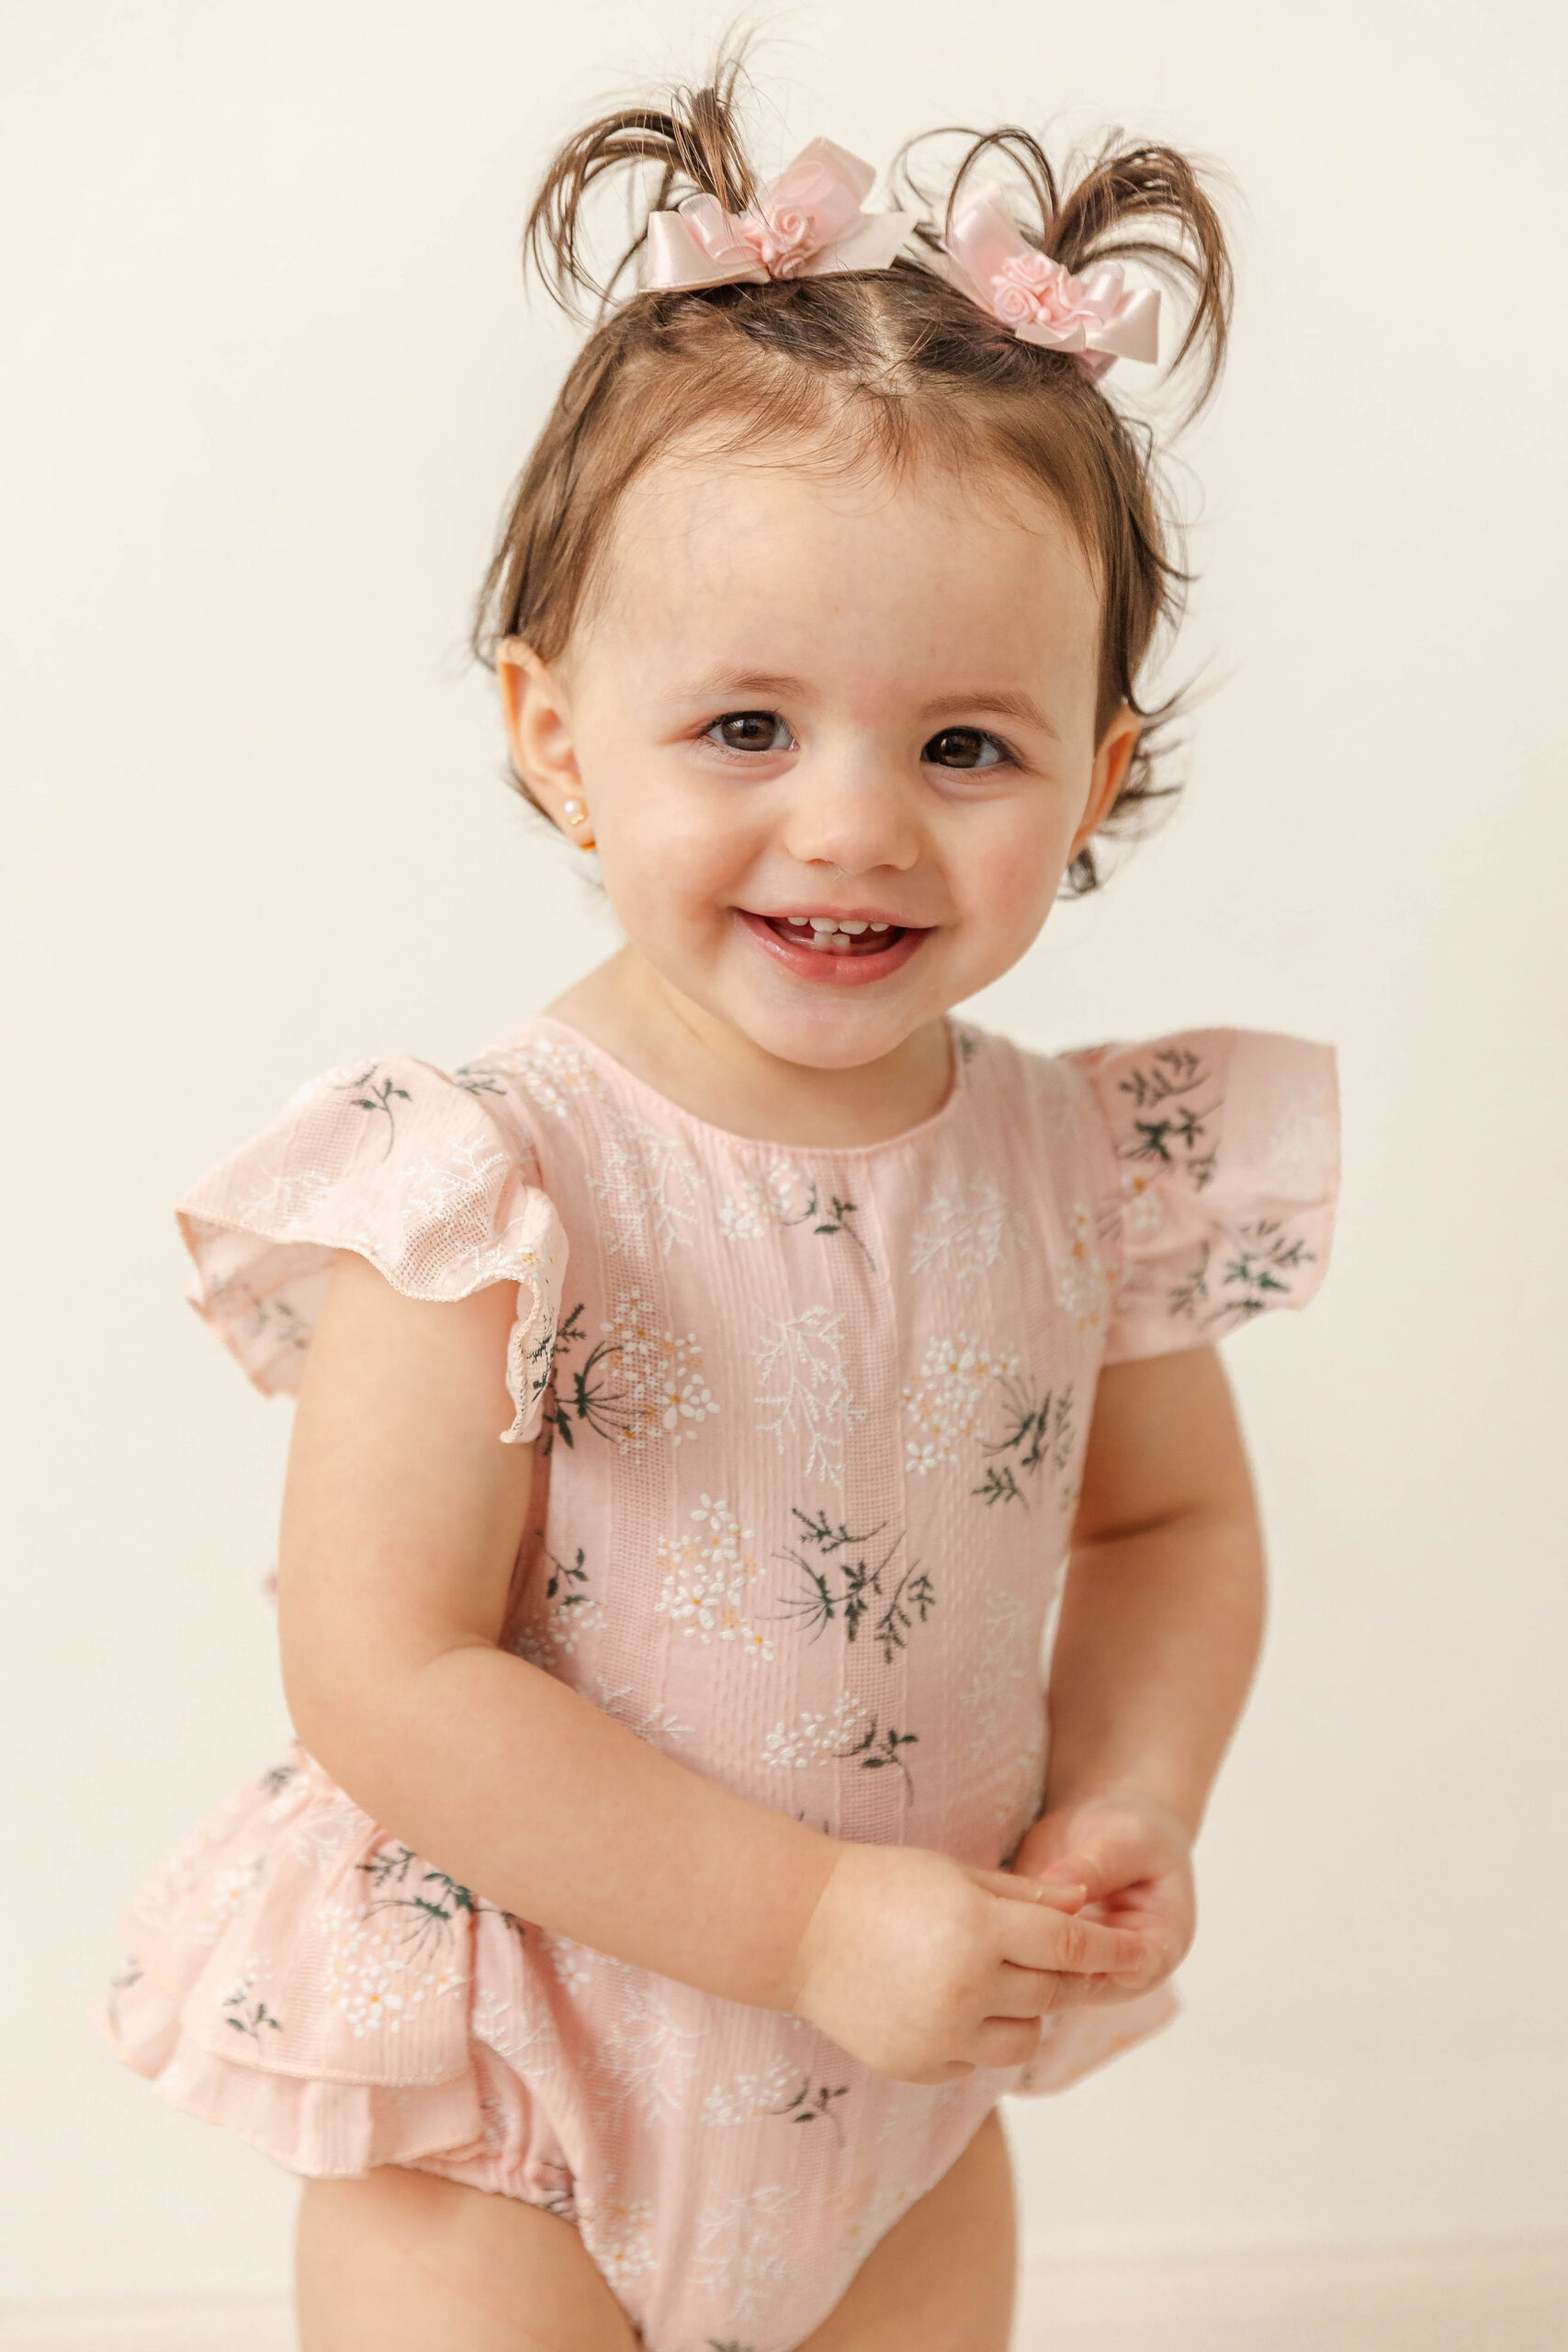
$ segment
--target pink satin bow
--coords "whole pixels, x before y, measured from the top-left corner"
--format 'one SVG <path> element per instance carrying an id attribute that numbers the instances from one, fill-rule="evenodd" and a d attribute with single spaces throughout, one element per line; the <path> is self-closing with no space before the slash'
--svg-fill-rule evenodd
<path id="1" fill-rule="evenodd" d="M 1108 261 L 1081 279 L 1027 243 L 1014 222 L 999 182 L 982 183 L 955 210 L 942 254 L 931 256 L 943 275 L 1023 340 L 1074 355 L 1087 372 L 1098 379 L 1120 356 L 1148 363 L 1157 360 L 1158 290 L 1124 291 L 1121 266 Z"/>
<path id="2" fill-rule="evenodd" d="M 861 208 L 875 179 L 874 168 L 826 138 L 810 141 L 762 193 L 760 206 L 731 215 L 709 194 L 690 195 L 673 210 L 652 212 L 648 221 L 644 287 L 680 288 L 886 268 L 921 218 L 914 212 L 865 213 Z"/>

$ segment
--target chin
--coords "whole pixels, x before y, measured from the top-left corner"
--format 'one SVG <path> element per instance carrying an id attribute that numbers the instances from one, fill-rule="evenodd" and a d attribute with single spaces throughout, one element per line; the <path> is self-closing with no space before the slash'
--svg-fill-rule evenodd
<path id="1" fill-rule="evenodd" d="M 743 1031 L 755 1046 L 779 1059 L 802 1067 L 829 1070 L 852 1069 L 875 1063 L 895 1051 L 934 1016 L 930 1010 L 909 1006 L 879 1008 L 853 999 L 837 998 L 795 1008 L 743 1003 L 735 998 L 715 1009 L 720 1016 Z"/>

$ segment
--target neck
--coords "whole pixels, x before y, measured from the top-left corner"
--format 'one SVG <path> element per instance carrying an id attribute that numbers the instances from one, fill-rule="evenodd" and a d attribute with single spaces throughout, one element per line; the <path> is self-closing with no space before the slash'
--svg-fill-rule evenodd
<path id="1" fill-rule="evenodd" d="M 935 1113 L 946 1098 L 952 1079 L 947 1026 L 942 1019 L 931 1020 L 878 1061 L 849 1069 L 823 1069 L 781 1060 L 739 1030 L 671 988 L 629 944 L 544 1008 L 696 1117 L 740 1135 L 798 1148 L 857 1148 L 895 1136 Z"/>

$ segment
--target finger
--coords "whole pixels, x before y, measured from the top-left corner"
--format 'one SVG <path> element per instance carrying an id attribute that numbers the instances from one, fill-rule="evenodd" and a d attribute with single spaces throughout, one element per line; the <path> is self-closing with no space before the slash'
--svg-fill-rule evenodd
<path id="1" fill-rule="evenodd" d="M 998 2068 L 1017 2065 L 1033 2057 L 1039 2047 L 1041 2028 L 1038 2018 L 1021 2020 L 1000 2017 L 985 2018 L 965 2043 L 965 2053 L 976 2065 Z"/>
<path id="2" fill-rule="evenodd" d="M 1018 1965 L 1051 1971 L 1122 1976 L 1141 1970 L 1148 1963 L 1147 1941 L 1140 1931 L 1111 1927 L 1066 1915 L 1043 1903 L 1032 1911 L 1021 1905 L 998 1916 L 1002 1922 L 1001 1957 Z"/>
<path id="3" fill-rule="evenodd" d="M 1051 1872 L 1061 1871 L 1068 1878 L 1087 1884 L 1091 1897 L 1102 1896 L 1149 1877 L 1156 1859 L 1141 1829 L 1098 1831 L 1056 1858 L 1048 1868 Z"/>
<path id="4" fill-rule="evenodd" d="M 1100 1973 L 1077 1974 L 1064 1972 L 1006 1969 L 1006 1978 L 987 1997 L 987 2015 L 1001 2018 L 1046 2018 L 1065 2009 L 1105 1997 L 1105 1989 L 1114 1981 Z"/>
<path id="5" fill-rule="evenodd" d="M 1081 1884 L 1055 1883 L 1043 1885 L 1031 1873 L 991 1871 L 972 1866 L 970 1876 L 987 1891 L 1012 1900 L 1033 1904 L 1044 1902 L 1058 1909 L 1074 1910 L 1087 1898 L 1088 1888 Z"/>
<path id="6" fill-rule="evenodd" d="M 1074 1853 L 1069 1850 L 1048 1862 L 1032 1866 L 1026 1873 L 1043 1885 L 1051 1886 L 1061 1884 L 1086 1883 Z"/>
<path id="7" fill-rule="evenodd" d="M 1077 1912 L 1089 1899 L 1089 1887 L 1081 1881 L 1071 1879 L 1043 1878 L 1036 1881 L 1041 1900 L 1059 1910 Z"/>
<path id="8" fill-rule="evenodd" d="M 1021 1903 L 1037 1904 L 1042 1900 L 1041 1891 L 1032 1877 L 1004 1871 L 992 1871 L 975 1866 L 968 1866 L 968 1874 L 974 1882 L 989 1893 Z"/>

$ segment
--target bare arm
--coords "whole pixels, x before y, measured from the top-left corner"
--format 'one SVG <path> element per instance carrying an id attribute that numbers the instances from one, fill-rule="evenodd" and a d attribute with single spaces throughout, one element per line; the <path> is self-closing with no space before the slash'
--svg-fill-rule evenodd
<path id="1" fill-rule="evenodd" d="M 1069 1572 L 1054 1646 L 1049 1688 L 1051 1745 L 1044 1810 L 1020 1845 L 1013 1867 L 1050 1891 L 1084 1890 L 1083 1917 L 1145 1931 L 1150 1954 L 1143 1971 L 1091 1992 L 1090 1999 L 1117 2003 L 1153 1990 L 1183 1959 L 1196 1930 L 1196 1901 L 1191 1852 L 1213 1781 L 1251 1682 L 1266 1613 L 1263 1555 L 1249 1474 L 1224 1373 L 1212 1346 L 1131 1362 L 1103 1373 L 1091 1427 Z"/>
<path id="2" fill-rule="evenodd" d="M 1224 1371 L 1213 1346 L 1111 1366 L 1101 1376 L 1089 1437 L 1070 1566 L 1053 1654 L 1049 1688 L 1052 1738 L 1046 1807 L 1055 1813 L 1094 1795 L 1145 1799 L 1175 1814 L 1190 1838 L 1197 1837 L 1212 1786 L 1252 1680 L 1266 1618 L 1263 1554 L 1250 1476 Z"/>
<path id="3" fill-rule="evenodd" d="M 307 1363 L 288 1463 L 278 1566 L 279 1628 L 285 1694 L 301 1744 L 377 1822 L 488 1899 L 552 1930 L 705 1990 L 763 2007 L 787 2007 L 802 1935 L 840 1850 L 836 1841 L 740 1797 L 664 1756 L 556 1679 L 497 1645 L 527 1505 L 533 1449 L 497 1442 L 512 1412 L 502 1373 L 515 1294 L 500 1284 L 453 1305 L 402 1299 L 356 1256 L 338 1260 Z"/>

